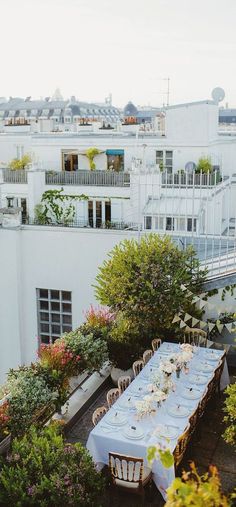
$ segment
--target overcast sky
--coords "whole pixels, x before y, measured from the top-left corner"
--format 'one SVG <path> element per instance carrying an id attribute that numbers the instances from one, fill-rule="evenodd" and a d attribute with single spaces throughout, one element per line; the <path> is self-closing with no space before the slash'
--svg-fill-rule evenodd
<path id="1" fill-rule="evenodd" d="M 0 96 L 50 96 L 58 86 L 65 98 L 75 95 L 78 99 L 88 101 L 103 101 L 105 96 L 112 92 L 114 105 L 123 106 L 130 100 L 137 104 L 161 105 L 166 99 L 167 82 L 164 78 L 170 77 L 170 103 L 174 103 L 209 98 L 213 87 L 220 86 L 226 90 L 226 100 L 231 107 L 236 106 L 236 0 L 0 0 L 1 37 L 0 65 Z"/>

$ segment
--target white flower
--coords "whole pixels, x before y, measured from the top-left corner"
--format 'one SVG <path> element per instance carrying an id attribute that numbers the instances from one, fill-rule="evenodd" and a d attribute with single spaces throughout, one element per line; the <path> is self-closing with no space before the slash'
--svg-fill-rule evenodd
<path id="1" fill-rule="evenodd" d="M 164 373 L 169 374 L 174 373 L 172 372 L 176 371 L 176 366 L 175 364 L 170 362 L 171 361 L 165 361 L 160 363 L 160 371 Z"/>

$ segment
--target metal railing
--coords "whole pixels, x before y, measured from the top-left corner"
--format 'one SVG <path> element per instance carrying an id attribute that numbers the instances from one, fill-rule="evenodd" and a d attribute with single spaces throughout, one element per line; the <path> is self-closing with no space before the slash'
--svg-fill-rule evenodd
<path id="1" fill-rule="evenodd" d="M 82 185 L 105 186 L 116 186 L 121 187 L 130 186 L 130 173 L 120 172 L 99 171 L 79 170 L 75 172 L 66 172 L 64 171 L 60 172 L 46 171 L 45 180 L 47 185 Z"/>
<path id="2" fill-rule="evenodd" d="M 104 222 L 100 219 L 96 219 L 94 223 L 93 219 L 87 220 L 75 220 L 71 221 L 57 222 L 51 221 L 47 223 L 43 223 L 43 222 L 36 219 L 24 218 L 22 221 L 22 225 L 30 225 L 52 227 L 57 227 L 80 228 L 87 228 L 91 230 L 97 229 L 116 230 L 131 230 L 138 231 L 138 224 L 131 222 L 116 222 L 110 221 Z"/>
<path id="3" fill-rule="evenodd" d="M 191 173 L 174 173 L 170 174 L 166 172 L 162 173 L 162 186 L 181 186 L 185 187 L 200 186 L 213 186 L 221 182 L 222 180 L 221 176 L 219 171 L 215 171 L 212 173 L 205 174 Z"/>
<path id="4" fill-rule="evenodd" d="M 16 170 L 4 169 L 3 172 L 3 178 L 4 182 L 8 183 L 19 184 L 27 184 L 27 170 Z"/>

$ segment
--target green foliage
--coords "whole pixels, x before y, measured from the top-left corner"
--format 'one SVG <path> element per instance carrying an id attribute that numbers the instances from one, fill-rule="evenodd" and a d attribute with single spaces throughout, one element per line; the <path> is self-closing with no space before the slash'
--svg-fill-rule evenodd
<path id="1" fill-rule="evenodd" d="M 18 158 L 13 159 L 9 164 L 9 168 L 12 170 L 24 170 L 26 166 L 32 162 L 32 159 L 30 155 L 29 154 L 25 154 L 21 159 L 16 159 Z"/>
<path id="2" fill-rule="evenodd" d="M 69 349 L 75 354 L 80 356 L 80 361 L 79 363 L 81 371 L 87 371 L 100 370 L 103 365 L 108 359 L 107 345 L 104 340 L 98 339 L 94 339 L 94 336 L 91 334 L 84 336 L 79 329 L 71 332 L 63 335 L 63 339 L 68 349 Z"/>
<path id="3" fill-rule="evenodd" d="M 227 286 L 223 288 L 222 294 L 221 296 L 221 300 L 224 301 L 227 293 L 230 293 L 230 296 L 233 297 L 234 293 L 234 289 L 236 288 L 236 284 L 232 284 L 232 285 Z"/>
<path id="4" fill-rule="evenodd" d="M 174 464 L 174 459 L 173 455 L 170 450 L 171 449 L 161 449 L 160 447 L 156 446 L 149 446 L 147 450 L 147 460 L 150 466 L 151 466 L 153 461 L 156 459 L 160 459 L 160 460 L 162 464 L 166 469 L 171 468 Z"/>
<path id="5" fill-rule="evenodd" d="M 190 464 L 191 470 L 190 472 L 183 472 L 182 478 L 179 477 L 174 480 L 172 484 L 167 490 L 167 501 L 164 507 L 229 507 L 229 503 L 227 499 L 223 494 L 221 489 L 221 485 L 218 472 L 215 466 L 210 466 L 209 473 L 206 473 L 200 477 L 193 462 Z"/>
<path id="6" fill-rule="evenodd" d="M 183 251 L 178 249 L 168 236 L 163 238 L 155 234 L 151 234 L 141 238 L 140 244 L 135 240 L 126 240 L 122 242 L 113 249 L 108 258 L 99 269 L 95 289 L 96 297 L 101 304 L 109 306 L 112 311 L 116 313 L 122 312 L 123 317 L 131 321 L 133 325 L 138 327 L 139 334 L 147 337 L 150 341 L 155 336 L 168 332 L 173 333 L 173 316 L 180 311 L 189 313 L 194 316 L 201 316 L 202 312 L 197 311 L 195 307 L 189 300 L 187 295 L 181 290 L 181 284 L 185 284 L 193 293 L 198 294 L 202 288 L 202 284 L 207 274 L 199 269 L 199 262 L 195 257 L 193 249 L 190 247 Z"/>
<path id="7" fill-rule="evenodd" d="M 33 365 L 29 367 L 21 367 L 17 370 L 10 370 L 8 374 L 7 383 L 7 389 L 10 393 L 9 402 L 9 407 L 8 412 L 10 417 L 9 428 L 12 435 L 19 435 L 26 431 L 32 422 L 32 419 L 39 415 L 41 410 L 45 410 L 47 407 L 52 406 L 57 396 L 57 393 L 51 391 L 45 379 L 39 375 L 36 367 Z"/>
<path id="8" fill-rule="evenodd" d="M 6 505 L 18 507 L 26 507 L 30 506 L 41 507 L 63 507 L 67 505 L 71 507 L 99 507 L 99 496 L 103 493 L 104 484 L 100 474 L 96 470 L 89 453 L 78 443 L 74 445 L 64 443 L 59 427 L 55 424 L 38 431 L 32 426 L 27 434 L 21 439 L 13 440 L 11 452 L 5 459 L 1 457 L 0 488 L 0 505 Z"/>
<path id="9" fill-rule="evenodd" d="M 96 166 L 94 160 L 95 156 L 103 152 L 94 147 L 90 147 L 92 148 L 87 149 L 86 153 L 87 159 L 88 157 L 90 168 L 90 170 L 95 170 L 96 168 Z"/>
<path id="10" fill-rule="evenodd" d="M 223 436 L 226 442 L 231 445 L 236 446 L 236 383 L 230 385 L 226 388 L 225 392 L 227 396 L 225 403 L 224 411 L 226 414 L 224 420 L 227 424 L 227 427 Z"/>
<path id="11" fill-rule="evenodd" d="M 213 170 L 213 168 L 210 157 L 202 157 L 200 158 L 199 158 L 196 171 L 194 172 L 199 173 L 204 173 L 202 174 L 211 173 Z"/>
<path id="12" fill-rule="evenodd" d="M 150 346 L 150 338 L 144 336 L 143 331 L 140 325 L 131 319 L 125 318 L 122 312 L 118 312 L 116 319 L 109 333 L 107 334 L 106 339 L 108 347 L 109 358 L 113 365 L 114 366 L 126 370 L 130 368 L 134 360 L 141 356 L 146 348 Z"/>
<path id="13" fill-rule="evenodd" d="M 75 207 L 72 201 L 81 200 L 87 200 L 88 198 L 85 194 L 77 195 L 69 195 L 63 194 L 63 187 L 59 190 L 49 190 L 44 192 L 41 199 L 41 203 L 35 207 L 35 217 L 38 222 L 45 225 L 54 223 L 67 225 L 73 221 L 75 216 Z"/>

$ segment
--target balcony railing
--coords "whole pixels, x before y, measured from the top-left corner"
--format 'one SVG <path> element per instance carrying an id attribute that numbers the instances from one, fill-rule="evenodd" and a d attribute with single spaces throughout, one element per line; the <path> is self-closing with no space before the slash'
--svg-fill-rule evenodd
<path id="1" fill-rule="evenodd" d="M 123 187 L 130 186 L 130 173 L 120 172 L 99 171 L 80 170 L 75 172 L 58 172 L 46 171 L 46 185 L 82 185 L 105 186 L 112 186 Z"/>
<path id="2" fill-rule="evenodd" d="M 77 220 L 60 222 L 60 223 L 52 221 L 45 224 L 40 221 L 36 219 L 26 218 L 22 218 L 22 225 L 31 225 L 51 227 L 56 227 L 79 228 L 87 228 L 91 230 L 97 229 L 116 230 L 131 230 L 138 231 L 139 227 L 137 223 L 131 222 L 104 222 L 100 219 L 92 220 L 94 219 L 86 220 Z"/>
<path id="3" fill-rule="evenodd" d="M 19 184 L 27 184 L 27 171 L 25 170 L 16 170 L 4 169 L 3 172 L 3 178 L 4 182 L 8 183 Z"/>
<path id="4" fill-rule="evenodd" d="M 162 186 L 178 186 L 182 187 L 203 186 L 214 186 L 222 181 L 222 179 L 219 171 L 215 171 L 212 173 L 204 174 L 192 173 L 194 174 L 188 173 L 174 173 L 170 174 L 166 173 L 166 172 L 162 174 Z"/>

